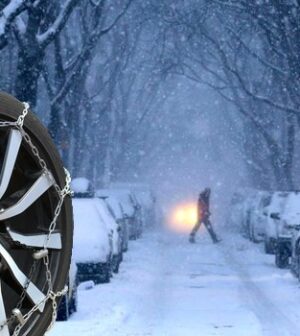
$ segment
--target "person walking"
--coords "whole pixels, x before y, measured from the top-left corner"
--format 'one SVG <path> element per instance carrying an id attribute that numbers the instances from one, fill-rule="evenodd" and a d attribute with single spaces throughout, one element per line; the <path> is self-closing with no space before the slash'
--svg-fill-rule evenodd
<path id="1" fill-rule="evenodd" d="M 198 214 L 197 219 L 198 217 L 197 222 L 192 230 L 191 234 L 190 232 L 189 242 L 194 243 L 195 243 L 195 236 L 201 225 L 202 222 L 210 234 L 212 241 L 217 244 L 220 240 L 217 236 L 209 219 L 210 215 L 209 205 L 210 201 L 210 195 L 211 191 L 210 188 L 205 188 L 204 191 L 199 194 L 198 202 L 197 207 Z"/>

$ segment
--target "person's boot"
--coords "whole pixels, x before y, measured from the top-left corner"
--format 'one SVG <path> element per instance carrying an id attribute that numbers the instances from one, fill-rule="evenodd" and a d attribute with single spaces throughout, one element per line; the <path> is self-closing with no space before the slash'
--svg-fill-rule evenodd
<path id="1" fill-rule="evenodd" d="M 190 235 L 189 240 L 190 243 L 195 243 L 195 236 L 194 235 Z"/>
<path id="2" fill-rule="evenodd" d="M 216 237 L 213 241 L 214 244 L 218 243 L 222 241 L 222 239 Z"/>
<path id="3" fill-rule="evenodd" d="M 210 235 L 213 242 L 213 243 L 217 243 L 221 241 L 221 239 L 219 239 L 214 231 L 212 226 L 210 222 L 206 222 L 206 224 L 205 225 Z"/>

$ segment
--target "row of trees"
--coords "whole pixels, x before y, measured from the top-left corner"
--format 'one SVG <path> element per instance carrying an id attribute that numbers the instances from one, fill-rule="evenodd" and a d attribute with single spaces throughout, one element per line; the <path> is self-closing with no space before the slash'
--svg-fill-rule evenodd
<path id="1" fill-rule="evenodd" d="M 66 0 L 62 1 L 16 0 L 8 0 L 0 3 L 0 63 L 2 71 L 0 78 L 1 88 L 13 94 L 23 101 L 29 101 L 47 124 L 50 132 L 62 153 L 65 163 L 74 175 L 86 175 L 99 184 L 107 184 L 113 176 L 117 177 L 122 174 L 122 168 L 130 153 L 138 132 L 147 115 L 153 112 L 160 86 L 160 73 L 156 71 L 153 45 L 152 41 L 155 37 L 155 27 L 140 2 L 133 0 Z"/>
<path id="2" fill-rule="evenodd" d="M 286 189 L 295 187 L 299 159 L 297 155 L 297 133 L 300 121 L 300 98 L 299 91 L 300 69 L 300 5 L 298 0 L 275 1 L 269 0 L 254 1 L 240 0 L 150 0 L 146 1 L 128 0 L 63 0 L 44 1 L 36 0 L 3 0 L 0 5 L 0 64 L 2 71 L 0 77 L 1 88 L 16 95 L 19 99 L 29 101 L 41 115 L 64 156 L 64 161 L 74 175 L 86 175 L 99 184 L 108 184 L 111 178 L 117 179 L 141 163 L 146 158 L 158 154 L 160 143 L 157 135 L 163 127 L 158 124 L 163 107 L 173 82 L 180 76 L 206 85 L 218 93 L 227 108 L 222 109 L 226 113 L 227 129 L 231 127 L 234 140 L 248 169 L 249 175 L 256 187 Z"/>
<path id="3" fill-rule="evenodd" d="M 162 65 L 168 72 L 183 75 L 196 82 L 204 83 L 218 92 L 222 99 L 230 104 L 242 119 L 242 126 L 237 122 L 237 139 L 244 145 L 240 148 L 252 180 L 257 187 L 286 189 L 295 187 L 294 177 L 299 165 L 296 149 L 297 134 L 300 118 L 300 97 L 299 93 L 300 73 L 300 1 L 291 1 L 202 0 L 192 0 L 188 1 L 165 1 L 158 4 L 154 1 L 151 7 L 155 9 L 164 23 L 161 39 L 166 43 Z M 232 121 L 229 114 L 228 119 Z"/>

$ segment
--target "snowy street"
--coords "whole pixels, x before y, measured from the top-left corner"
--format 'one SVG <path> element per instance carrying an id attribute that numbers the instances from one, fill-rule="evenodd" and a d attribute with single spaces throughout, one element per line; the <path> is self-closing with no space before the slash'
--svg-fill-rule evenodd
<path id="1" fill-rule="evenodd" d="M 289 336 L 299 335 L 300 327 L 300 285 L 288 270 L 280 270 L 275 267 L 273 257 L 263 254 L 261 245 L 253 244 L 236 234 L 222 234 L 223 240 L 219 245 L 212 244 L 206 232 L 202 231 L 195 245 L 188 244 L 186 236 L 167 232 L 159 233 L 155 232 L 145 233 L 142 239 L 131 243 L 131 248 L 126 254 L 119 273 L 106 285 L 100 285 L 90 290 L 80 290 L 79 295 L 79 311 L 73 315 L 68 322 L 57 322 L 50 336 L 64 335 L 109 336 L 183 336 L 187 335 L 250 336 L 272 335 Z"/>
<path id="2" fill-rule="evenodd" d="M 51 0 L 1 0 L 0 5 L 0 253 L 0 336 L 300 336 L 300 0 L 275 1 L 217 0 Z"/>

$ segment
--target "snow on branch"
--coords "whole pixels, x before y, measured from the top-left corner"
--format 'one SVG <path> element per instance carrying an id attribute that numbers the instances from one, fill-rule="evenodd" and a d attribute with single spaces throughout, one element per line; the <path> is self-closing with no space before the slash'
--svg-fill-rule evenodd
<path id="1" fill-rule="evenodd" d="M 98 20 L 98 24 L 95 27 L 89 34 L 89 36 L 82 48 L 76 59 L 74 60 L 73 65 L 70 70 L 70 74 L 67 75 L 64 83 L 57 93 L 55 97 L 51 101 L 51 105 L 60 104 L 63 99 L 77 76 L 81 73 L 83 67 L 87 60 L 90 58 L 98 40 L 104 35 L 110 32 L 113 28 L 126 13 L 133 0 L 128 0 L 125 6 L 120 12 L 114 19 L 112 23 L 105 28 L 101 30 L 101 20 Z"/>
<path id="2" fill-rule="evenodd" d="M 73 10 L 73 9 L 77 4 L 80 0 L 66 0 L 59 14 L 56 19 L 51 26 L 47 31 L 43 33 L 38 35 L 37 38 L 38 41 L 42 47 L 46 47 L 49 43 L 53 41 L 56 36 L 60 33 Z"/>
<path id="3" fill-rule="evenodd" d="M 6 41 L 6 36 L 14 20 L 20 13 L 26 9 L 26 0 L 13 0 L 1 11 L 0 16 L 0 49 L 5 45 Z"/>

